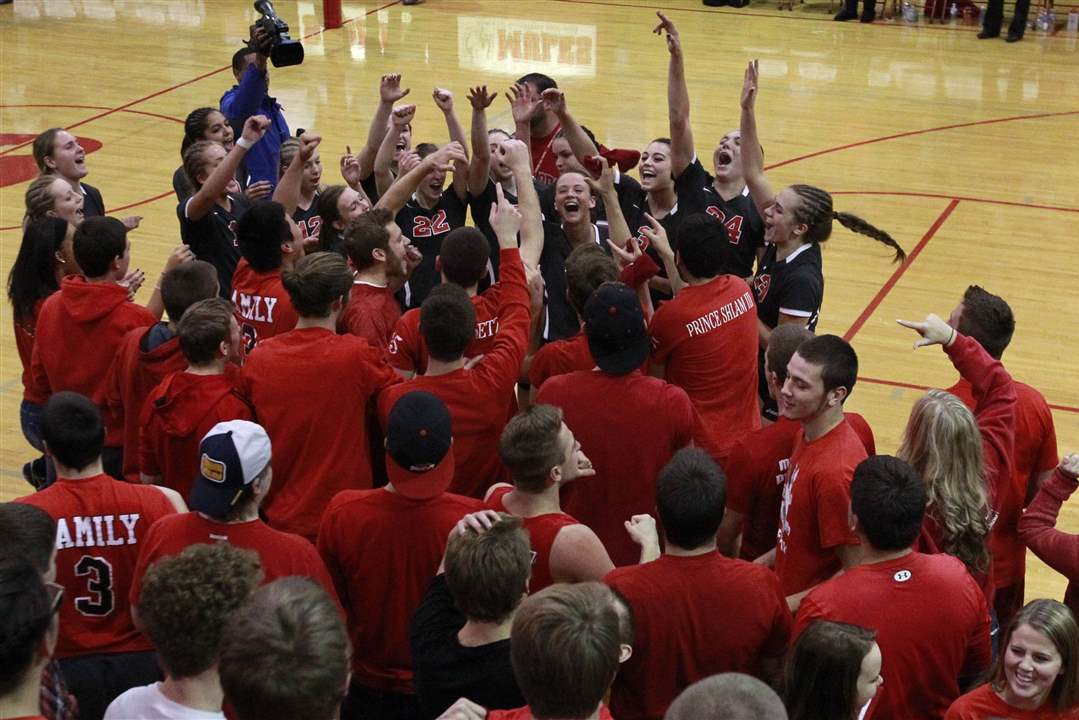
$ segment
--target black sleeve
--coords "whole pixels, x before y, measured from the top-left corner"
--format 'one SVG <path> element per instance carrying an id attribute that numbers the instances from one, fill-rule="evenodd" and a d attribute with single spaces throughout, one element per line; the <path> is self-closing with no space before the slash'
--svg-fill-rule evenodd
<path id="1" fill-rule="evenodd" d="M 540 209 L 542 217 L 546 220 L 552 220 L 557 217 L 554 205 L 554 184 L 540 182 L 539 180 L 533 179 L 534 186 L 539 200 Z"/>
<path id="2" fill-rule="evenodd" d="M 84 184 L 82 186 L 85 192 L 84 203 L 84 217 L 104 216 L 105 212 L 105 207 L 101 193 L 97 188 Z"/>
<path id="3" fill-rule="evenodd" d="M 778 291 L 778 306 L 780 311 L 791 310 L 804 314 L 808 318 L 818 311 L 821 304 L 823 292 L 823 279 L 806 266 L 788 274 Z"/>
<path id="4" fill-rule="evenodd" d="M 686 167 L 682 174 L 675 178 L 675 191 L 679 196 L 684 192 L 702 188 L 710 183 L 710 178 L 699 159 L 694 157 L 694 161 Z"/>
<path id="5" fill-rule="evenodd" d="M 195 192 L 194 191 L 181 165 L 174 173 L 173 178 L 173 188 L 178 201 L 182 203 Z"/>
<path id="6" fill-rule="evenodd" d="M 636 233 L 638 228 L 645 224 L 642 216 L 645 206 L 646 194 L 638 181 L 634 178 L 625 173 L 620 173 L 616 189 L 624 219 L 632 235 Z"/>
<path id="7" fill-rule="evenodd" d="M 373 173 L 365 178 L 361 179 L 360 184 L 371 203 L 372 207 L 378 202 L 379 196 L 376 179 Z"/>
<path id="8" fill-rule="evenodd" d="M 410 640 L 413 657 L 422 657 L 426 649 L 445 642 L 447 637 L 452 637 L 465 625 L 466 619 L 457 609 L 443 574 L 439 574 L 433 580 L 412 618 L 410 625 Z"/>

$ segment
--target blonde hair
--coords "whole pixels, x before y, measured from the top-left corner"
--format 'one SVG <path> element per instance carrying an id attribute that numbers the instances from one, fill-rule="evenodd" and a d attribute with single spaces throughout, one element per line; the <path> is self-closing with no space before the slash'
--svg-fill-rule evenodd
<path id="1" fill-rule="evenodd" d="M 300 140 L 296 137 L 290 137 L 281 144 L 280 151 L 280 174 L 283 175 L 300 149 Z"/>
<path id="2" fill-rule="evenodd" d="M 30 222 L 47 216 L 48 212 L 55 209 L 56 200 L 50 189 L 52 184 L 60 178 L 54 174 L 42 174 L 32 181 L 25 192 L 25 213 L 23 223 L 24 229 Z"/>
<path id="3" fill-rule="evenodd" d="M 927 513 L 939 526 L 941 533 L 941 550 L 960 559 L 974 575 L 986 572 L 990 561 L 985 541 L 989 532 L 989 506 L 983 473 L 982 443 L 980 431 L 972 413 L 957 397 L 945 391 L 933 389 L 918 400 L 912 409 L 897 456 L 912 465 L 925 481 L 928 498 Z"/>

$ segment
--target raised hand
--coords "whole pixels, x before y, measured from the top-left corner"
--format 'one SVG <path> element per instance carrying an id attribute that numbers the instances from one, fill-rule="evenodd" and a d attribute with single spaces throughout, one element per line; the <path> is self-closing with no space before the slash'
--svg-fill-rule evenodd
<path id="1" fill-rule="evenodd" d="M 625 521 L 624 525 L 631 538 L 634 542 L 642 547 L 651 544 L 658 544 L 658 534 L 655 520 L 651 515 L 645 514 L 633 515 L 630 520 Z"/>
<path id="2" fill-rule="evenodd" d="M 251 202 L 254 202 L 271 196 L 273 188 L 269 181 L 263 180 L 251 184 L 245 189 L 244 194 Z"/>
<path id="3" fill-rule="evenodd" d="M 313 156 L 315 151 L 321 142 L 321 137 L 310 133 L 305 133 L 299 138 L 300 146 L 299 152 L 302 162 L 306 163 Z"/>
<path id="4" fill-rule="evenodd" d="M 666 37 L 667 47 L 670 54 L 675 55 L 681 54 L 681 49 L 679 33 L 673 22 L 660 11 L 657 11 L 657 16 L 661 22 L 653 29 L 653 33 L 659 35 L 666 33 Z"/>
<path id="5" fill-rule="evenodd" d="M 398 175 L 403 176 L 419 165 L 421 160 L 417 152 L 411 150 L 409 151 L 400 153 L 397 158 L 398 170 Z"/>
<path id="6" fill-rule="evenodd" d="M 270 126 L 270 120 L 262 115 L 253 115 L 247 119 L 242 130 L 242 138 L 253 143 L 258 141 L 263 137 Z"/>
<path id="7" fill-rule="evenodd" d="M 544 292 L 545 286 L 542 274 L 538 267 L 525 263 L 524 266 L 527 283 L 530 295 L 530 304 L 534 316 L 542 311 L 544 300 Z"/>
<path id="8" fill-rule="evenodd" d="M 936 314 L 928 314 L 924 322 L 897 320 L 898 324 L 916 331 L 922 337 L 914 343 L 914 349 L 939 344 L 946 346 L 950 345 L 957 332 Z"/>
<path id="9" fill-rule="evenodd" d="M 594 194 L 606 197 L 615 192 L 613 173 L 606 158 L 600 157 L 596 157 L 595 162 L 599 167 L 599 176 L 598 180 L 585 175 L 585 180 Z"/>
<path id="10" fill-rule="evenodd" d="M 410 89 L 400 87 L 401 78 L 401 74 L 388 74 L 382 76 L 380 80 L 380 101 L 384 103 L 391 104 L 395 103 L 409 94 Z"/>
<path id="11" fill-rule="evenodd" d="M 638 259 L 644 254 L 635 238 L 631 238 L 626 244 L 625 248 L 621 247 L 608 238 L 606 241 L 612 252 L 620 264 L 623 268 L 633 264 Z"/>
<path id="12" fill-rule="evenodd" d="M 756 94 L 758 89 L 759 73 L 759 61 L 755 59 L 749 62 L 745 71 L 743 86 L 740 103 L 743 109 L 753 109 L 755 104 Z"/>
<path id="13" fill-rule="evenodd" d="M 492 510 L 480 510 L 466 515 L 459 520 L 451 534 L 455 532 L 460 535 L 465 535 L 470 530 L 480 534 L 490 529 L 493 525 L 501 520 L 500 514 L 496 511 Z"/>
<path id="14" fill-rule="evenodd" d="M 495 93 L 490 93 L 485 85 L 470 88 L 468 98 L 474 111 L 484 110 L 491 105 L 497 96 Z"/>
<path id="15" fill-rule="evenodd" d="M 595 476 L 596 472 L 593 467 L 592 463 L 582 450 L 578 449 L 575 453 L 576 457 L 576 462 L 573 468 L 563 475 L 563 482 L 567 481 L 576 480 L 581 478 Z"/>
<path id="16" fill-rule="evenodd" d="M 515 138 L 510 138 L 505 140 L 500 144 L 499 151 L 503 161 L 510 169 L 519 168 L 524 170 L 530 172 L 528 149 L 524 142 Z"/>
<path id="17" fill-rule="evenodd" d="M 194 253 L 187 244 L 182 244 L 177 246 L 169 256 L 166 261 L 163 272 L 167 272 L 178 266 L 188 262 L 193 262 L 196 258 Z"/>
<path id="18" fill-rule="evenodd" d="M 445 114 L 453 111 L 453 94 L 450 90 L 442 88 L 435 88 L 433 91 L 432 96 L 436 104 Z"/>
<path id="19" fill-rule="evenodd" d="M 467 163 L 467 156 L 462 145 L 455 140 L 444 145 L 431 155 L 436 165 L 445 166 L 447 170 L 452 170 L 452 162 Z"/>
<path id="20" fill-rule="evenodd" d="M 1079 454 L 1074 453 L 1070 453 L 1062 459 L 1059 468 L 1064 475 L 1074 480 L 1079 478 Z"/>
<path id="21" fill-rule="evenodd" d="M 543 105 L 545 110 L 553 112 L 560 117 L 566 113 L 566 105 L 564 92 L 557 88 L 548 88 L 542 92 L 541 96 L 543 101 Z"/>
<path id="22" fill-rule="evenodd" d="M 400 106 L 395 108 L 391 114 L 391 121 L 393 125 L 399 128 L 403 128 L 411 123 L 416 114 L 416 105 L 411 104 Z"/>
<path id="23" fill-rule="evenodd" d="M 529 122 L 541 109 L 543 105 L 542 100 L 533 101 L 530 97 L 528 87 L 521 84 L 514 84 L 506 94 L 506 96 L 510 103 L 513 117 L 515 123 Z"/>
<path id="24" fill-rule="evenodd" d="M 673 251 L 670 245 L 668 236 L 665 230 L 657 220 L 646 212 L 643 216 L 649 226 L 644 228 L 641 231 L 660 255 L 661 256 L 673 257 Z"/>
<path id="25" fill-rule="evenodd" d="M 518 208 L 506 199 L 501 183 L 495 183 L 497 201 L 491 205 L 489 216 L 490 225 L 495 232 L 497 238 L 516 238 L 522 219 Z"/>
<path id="26" fill-rule="evenodd" d="M 346 153 L 340 157 L 340 172 L 346 184 L 353 188 L 359 185 L 361 181 L 360 175 L 361 169 L 358 155 L 353 155 L 350 146 L 346 146 Z"/>

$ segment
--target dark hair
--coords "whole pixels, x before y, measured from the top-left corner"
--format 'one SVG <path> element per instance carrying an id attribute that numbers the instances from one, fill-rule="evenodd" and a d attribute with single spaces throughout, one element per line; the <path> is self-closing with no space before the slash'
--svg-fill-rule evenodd
<path id="1" fill-rule="evenodd" d="M 814 334 L 803 325 L 798 323 L 789 323 L 776 326 L 770 333 L 766 353 L 767 366 L 769 371 L 775 374 L 780 385 L 787 379 L 787 367 L 792 357 L 801 345 L 814 337 Z"/>
<path id="2" fill-rule="evenodd" d="M 490 246 L 484 235 L 474 227 L 461 227 L 453 229 L 443 240 L 439 252 L 441 270 L 448 281 L 466 288 L 476 285 L 486 274 L 490 256 Z"/>
<path id="3" fill-rule="evenodd" d="M 926 488 L 921 478 L 909 464 L 892 456 L 874 455 L 862 461 L 855 470 L 851 484 L 851 510 L 858 518 L 859 525 L 873 547 L 879 550 L 890 551 L 909 548 L 919 535 L 923 522 L 927 500 Z"/>
<path id="4" fill-rule="evenodd" d="M 323 221 L 319 233 L 319 247 L 324 250 L 335 250 L 341 235 L 334 223 L 341 219 L 338 203 L 342 194 L 349 187 L 340 184 L 326 186 L 320 191 L 317 201 L 318 212 Z"/>
<path id="5" fill-rule="evenodd" d="M 144 631 L 153 643 L 162 664 L 172 678 L 181 679 L 194 676 L 206 671 L 217 662 L 222 632 L 229 622 L 229 616 L 251 595 L 263 575 L 258 554 L 253 550 L 236 547 L 225 543 L 191 545 L 178 554 L 159 559 L 146 570 L 138 600 L 138 612 Z"/>
<path id="6" fill-rule="evenodd" d="M 656 482 L 656 500 L 658 513 L 667 541 L 681 548 L 692 550 L 714 541 L 724 514 L 726 498 L 726 477 L 722 469 L 700 448 L 684 448 L 676 453 L 660 472 Z"/>
<path id="7" fill-rule="evenodd" d="M 25 503 L 6 502 L 0 504 L 0 534 L 4 539 L 3 553 L 23 558 L 30 562 L 38 573 L 43 575 L 48 571 L 55 545 L 56 531 L 56 523 L 48 513 L 36 506 Z"/>
<path id="8" fill-rule="evenodd" d="M 99 410 L 86 396 L 70 391 L 61 391 L 52 395 L 43 408 L 41 419 L 41 434 L 49 452 L 59 464 L 77 471 L 85 468 L 101 456 L 105 438 L 105 427 Z"/>
<path id="9" fill-rule="evenodd" d="M 233 72 L 236 73 L 244 71 L 249 64 L 246 60 L 247 56 L 252 54 L 256 54 L 256 50 L 249 46 L 244 46 L 234 52 L 231 63 Z"/>
<path id="10" fill-rule="evenodd" d="M 586 718 L 595 711 L 614 678 L 618 668 L 620 653 L 620 625 L 611 590 L 597 581 L 574 584 L 555 584 L 524 600 L 515 614 L 512 626 L 510 648 L 515 679 L 534 716 L 546 718 Z"/>
<path id="11" fill-rule="evenodd" d="M 1011 341 L 1015 327 L 1015 319 L 1011 308 L 1003 298 L 992 294 L 977 285 L 970 285 L 965 292 L 962 301 L 962 312 L 956 327 L 957 332 L 974 338 L 986 351 L 992 357 L 999 360 Z"/>
<path id="12" fill-rule="evenodd" d="M 579 316 L 583 316 L 585 305 L 590 297 L 603 283 L 618 281 L 620 276 L 618 268 L 613 259 L 594 243 L 582 243 L 573 249 L 565 261 L 565 277 L 568 300 Z"/>
<path id="13" fill-rule="evenodd" d="M 437 151 L 439 147 L 437 144 L 426 142 L 415 145 L 415 151 L 420 158 L 423 159 Z"/>
<path id="14" fill-rule="evenodd" d="M 697 278 L 705 279 L 728 273 L 732 267 L 732 253 L 728 235 L 724 226 L 715 219 L 704 213 L 693 213 L 685 218 L 678 228 L 676 248 L 678 256 L 688 272 Z"/>
<path id="15" fill-rule="evenodd" d="M 787 714 L 782 702 L 774 690 L 757 678 L 736 672 L 727 672 L 702 679 L 687 687 L 668 708 L 663 720 L 787 720 Z"/>
<path id="16" fill-rule="evenodd" d="M 205 261 L 197 260 L 191 262 L 183 263 L 165 272 L 160 281 L 162 300 L 170 322 L 177 322 L 191 305 L 203 300 L 217 296 L 219 289 L 219 278 L 213 265 Z"/>
<path id="17" fill-rule="evenodd" d="M 832 197 L 827 191 L 811 185 L 797 184 L 789 188 L 800 197 L 800 202 L 792 210 L 794 222 L 807 224 L 808 228 L 804 238 L 805 243 L 823 243 L 831 236 L 833 220 L 837 220 L 845 227 L 855 233 L 866 235 L 893 249 L 895 253 L 894 262 L 900 262 L 906 258 L 906 253 L 898 243 L 886 232 L 877 228 L 860 217 L 849 213 L 834 211 Z"/>
<path id="18" fill-rule="evenodd" d="M 526 493 L 540 493 L 546 488 L 551 469 L 562 464 L 565 453 L 558 440 L 563 420 L 562 410 L 554 405 L 536 404 L 514 416 L 506 425 L 501 435 L 499 449 L 501 460 L 510 471 L 515 487 Z"/>
<path id="19" fill-rule="evenodd" d="M 532 556 L 528 532 L 519 517 L 502 513 L 499 521 L 481 534 L 469 529 L 462 533 L 452 533 L 445 551 L 445 580 L 457 608 L 466 618 L 481 622 L 501 622 L 508 618 L 520 603 L 526 591 L 532 563 Z"/>
<path id="20" fill-rule="evenodd" d="M 433 288 L 421 305 L 420 312 L 420 332 L 426 344 L 430 357 L 443 362 L 453 362 L 460 358 L 475 335 L 476 316 L 474 307 L 471 299 L 462 287 L 452 284 L 443 284 Z"/>
<path id="21" fill-rule="evenodd" d="M 349 673 L 349 646 L 345 628 L 337 609 L 324 589 L 308 578 L 292 576 L 276 580 L 257 589 L 243 606 L 233 614 L 222 634 L 219 669 L 222 688 L 240 720 L 329 720 L 334 717 L 343 698 Z"/>
<path id="22" fill-rule="evenodd" d="M 119 219 L 99 216 L 86 218 L 76 229 L 73 244 L 75 258 L 87 278 L 97 278 L 108 274 L 111 263 L 118 257 L 123 256 L 127 248 L 127 229 Z"/>
<path id="23" fill-rule="evenodd" d="M 283 204 L 270 200 L 263 200 L 256 203 L 241 216 L 236 231 L 237 242 L 242 255 L 254 271 L 262 273 L 269 272 L 280 268 L 282 264 L 282 255 L 281 244 L 290 241 L 292 236 Z"/>
<path id="24" fill-rule="evenodd" d="M 520 77 L 515 84 L 525 84 L 530 83 L 535 86 L 537 93 L 541 93 L 545 90 L 558 87 L 556 81 L 550 77 L 544 74 L 536 72 L 531 72 Z"/>
<path id="25" fill-rule="evenodd" d="M 292 270 L 283 272 L 282 282 L 299 317 L 329 317 L 333 302 L 347 295 L 351 288 L 353 280 L 345 260 L 335 253 L 319 252 L 301 258 Z"/>
<path id="26" fill-rule="evenodd" d="M 825 392 L 841 387 L 847 388 L 847 393 L 845 399 L 850 397 L 856 381 L 858 369 L 857 355 L 851 345 L 837 335 L 819 335 L 802 343 L 795 352 L 807 362 L 820 367 Z"/>
<path id="27" fill-rule="evenodd" d="M 790 720 L 851 720 L 856 712 L 857 684 L 862 662 L 871 650 L 876 638 L 875 632 L 856 625 L 820 620 L 811 623 L 797 640 L 788 656 L 785 672 L 784 700 Z"/>
<path id="28" fill-rule="evenodd" d="M 37 135 L 34 140 L 32 146 L 32 152 L 34 160 L 41 174 L 51 174 L 54 170 L 45 164 L 45 158 L 51 156 L 54 151 L 55 142 L 57 134 L 65 129 L 55 127 L 46 130 Z"/>
<path id="29" fill-rule="evenodd" d="M 214 112 L 220 112 L 218 108 L 210 107 L 200 107 L 190 112 L 186 117 L 184 123 L 184 135 L 181 146 L 181 158 L 185 152 L 193 143 L 204 139 L 204 135 L 208 127 L 208 122 L 210 115 Z"/>
<path id="30" fill-rule="evenodd" d="M 219 297 L 211 297 L 192 304 L 178 321 L 177 332 L 180 348 L 186 360 L 192 365 L 206 365 L 217 358 L 220 344 L 230 338 L 231 321 L 234 316 L 234 308 L 231 302 Z"/>
<path id="31" fill-rule="evenodd" d="M 12 305 L 15 322 L 20 323 L 31 320 L 37 303 L 60 289 L 56 279 L 56 254 L 61 248 L 70 226 L 65 220 L 55 217 L 44 217 L 30 222 L 24 230 L 18 254 L 8 276 L 8 298 Z"/>
<path id="32" fill-rule="evenodd" d="M 597 148 L 599 148 L 600 144 L 597 140 L 593 132 L 587 127 L 583 125 L 579 125 L 580 128 Z M 564 139 L 566 136 L 564 129 L 560 128 L 555 134 L 554 139 Z M 512 133 L 504 133 L 511 137 L 512 137 Z M 505 132 L 504 130 L 499 132 Z"/>
<path id="33" fill-rule="evenodd" d="M 37 648 L 50 628 L 52 617 L 49 596 L 40 574 L 26 559 L 7 553 L 0 559 L 0 652 L 0 696 L 8 695 L 17 689 L 34 662 Z"/>
<path id="34" fill-rule="evenodd" d="M 375 208 L 350 222 L 343 232 L 343 242 L 345 251 L 356 270 L 364 270 L 375 265 L 373 253 L 377 248 L 388 253 L 390 236 L 386 226 L 394 221 L 393 213 L 384 208 Z"/>

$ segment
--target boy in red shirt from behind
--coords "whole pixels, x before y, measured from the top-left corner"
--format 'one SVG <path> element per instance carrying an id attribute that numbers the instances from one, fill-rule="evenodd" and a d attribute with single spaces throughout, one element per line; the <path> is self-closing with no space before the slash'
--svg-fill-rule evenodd
<path id="1" fill-rule="evenodd" d="M 158 319 L 148 310 L 129 301 L 129 288 L 119 283 L 128 275 L 130 248 L 126 227 L 116 218 L 96 217 L 85 220 L 75 232 L 74 254 L 84 275 L 65 277 L 59 291 L 45 300 L 38 317 L 31 367 L 30 379 L 36 396 L 46 398 L 59 391 L 72 391 L 87 396 L 109 418 L 106 403 L 107 377 L 123 338 L 131 329 L 153 325 Z M 104 459 L 106 472 L 115 477 L 122 477 L 123 425 L 112 421 L 107 424 Z"/>
<path id="2" fill-rule="evenodd" d="M 373 487 L 366 408 L 381 390 L 401 381 L 380 353 L 359 337 L 336 334 L 337 321 L 348 302 L 353 277 L 344 260 L 335 253 L 318 253 L 302 258 L 293 271 L 284 273 L 283 282 L 300 319 L 295 329 L 266 341 L 248 359 L 240 375 L 240 393 L 252 403 L 257 420 L 273 440 L 275 481 L 264 506 L 271 526 L 314 540 L 325 505 L 341 490 Z"/>
<path id="3" fill-rule="evenodd" d="M 450 414 L 444 403 L 431 393 L 419 391 L 404 394 L 390 409 L 386 424 L 386 465 L 389 483 L 381 489 L 344 491 L 333 498 L 322 521 L 317 543 L 346 611 L 352 646 L 352 683 L 343 708 L 343 717 L 379 720 L 383 718 L 414 717 L 417 711 L 409 638 L 409 622 L 439 568 L 449 532 L 464 515 L 482 509 L 480 501 L 449 493 L 455 466 L 455 441 Z"/>
<path id="4" fill-rule="evenodd" d="M 57 481 L 47 488 L 18 500 L 45 510 L 56 523 L 56 581 L 66 589 L 60 608 L 60 634 L 55 653 L 69 688 L 77 698 L 82 717 L 101 717 L 110 701 L 128 688 L 156 681 L 159 675 L 151 646 L 133 624 L 128 597 L 138 553 L 150 526 L 158 519 L 187 509 L 182 499 L 172 490 L 117 481 L 104 473 L 102 459 L 105 429 L 99 410 L 88 398 L 72 392 L 55 393 L 44 408 L 41 429 L 47 452 L 56 469 Z"/>
<path id="5" fill-rule="evenodd" d="M 781 416 L 800 422 L 783 491 L 776 548 L 761 560 L 766 564 L 773 563 L 792 612 L 796 611 L 801 600 L 810 589 L 857 560 L 857 540 L 849 526 L 849 486 L 855 468 L 867 455 L 863 444 L 843 415 L 843 403 L 853 389 L 857 375 L 858 362 L 853 347 L 835 335 L 822 335 L 803 343 L 791 359 L 779 402 Z"/>
<path id="6" fill-rule="evenodd" d="M 948 707 L 960 694 L 959 678 L 974 678 L 989 666 L 991 658 L 989 609 L 984 595 L 961 561 L 946 554 L 925 555 L 912 549 L 921 527 L 928 497 L 924 483 L 912 466 L 894 457 L 881 455 L 866 459 L 857 467 L 851 485 L 851 512 L 862 550 L 859 564 L 839 576 L 816 587 L 801 603 L 797 617 L 796 636 L 817 619 L 855 624 L 876 631 L 876 639 L 885 660 L 882 666 L 883 685 L 875 696 L 865 717 L 894 718 L 942 718 Z"/>
<path id="7" fill-rule="evenodd" d="M 217 270 L 209 263 L 197 260 L 183 263 L 163 273 L 160 282 L 161 296 L 168 318 L 151 326 L 133 329 L 124 337 L 109 374 L 107 400 L 112 418 L 123 423 L 123 476 L 130 482 L 138 482 L 140 470 L 140 431 L 144 427 L 142 415 L 146 399 L 165 377 L 184 368 L 187 363 L 180 349 L 177 326 L 186 309 L 200 300 L 219 296 Z"/>
<path id="8" fill-rule="evenodd" d="M 231 362 L 237 361 L 241 352 L 241 336 L 233 305 L 215 295 L 192 305 L 177 324 L 178 340 L 187 368 L 169 375 L 150 394 L 143 409 L 139 450 L 141 482 L 159 484 L 175 489 L 186 499 L 199 469 L 199 442 L 215 424 L 229 420 L 251 420 L 251 408 L 235 393 L 234 382 L 240 371 Z"/>
<path id="9" fill-rule="evenodd" d="M 661 719 L 672 701 L 690 683 L 721 672 L 742 672 L 769 681 L 778 678 L 788 643 L 792 619 L 775 573 L 763 566 L 725 557 L 716 550 L 716 535 L 725 505 L 725 476 L 705 452 L 696 448 L 680 450 L 661 472 L 656 485 L 655 499 L 666 542 L 663 556 L 652 562 L 614 570 L 604 579 L 630 606 L 634 620 L 634 653 L 621 670 L 612 688 L 611 709 L 618 720 Z M 712 619 L 716 608 L 724 608 L 721 623 Z"/>

